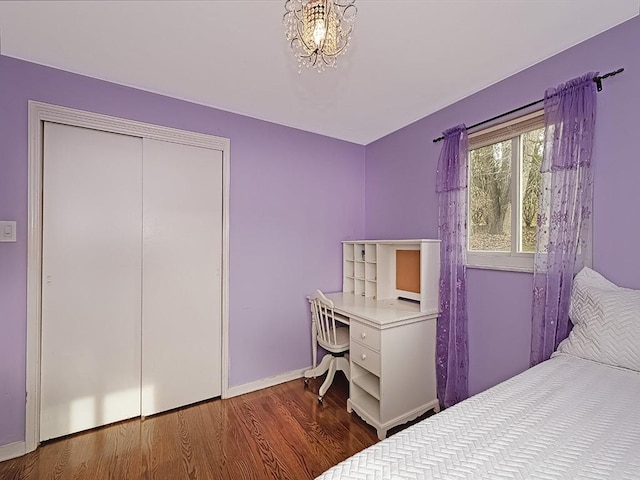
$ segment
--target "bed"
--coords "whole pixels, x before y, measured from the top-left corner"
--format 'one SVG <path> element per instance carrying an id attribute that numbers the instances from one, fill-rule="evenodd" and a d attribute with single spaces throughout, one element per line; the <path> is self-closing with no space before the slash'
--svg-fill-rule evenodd
<path id="1" fill-rule="evenodd" d="M 338 464 L 320 476 L 319 480 L 432 479 L 587 479 L 640 479 L 640 291 L 617 287 L 592 270 L 585 269 L 575 277 L 570 315 L 575 328 L 550 359 L 513 378 L 400 432 Z"/>

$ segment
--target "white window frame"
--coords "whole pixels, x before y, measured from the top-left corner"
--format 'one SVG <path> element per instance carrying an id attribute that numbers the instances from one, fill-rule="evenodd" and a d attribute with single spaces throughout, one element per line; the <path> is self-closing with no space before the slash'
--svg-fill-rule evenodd
<path id="1" fill-rule="evenodd" d="M 467 267 L 472 268 L 498 270 L 526 272 L 533 272 L 534 252 L 518 252 L 517 249 L 520 244 L 522 232 L 520 221 L 522 206 L 520 200 L 521 155 L 518 154 L 517 159 L 511 166 L 511 225 L 512 231 L 511 252 L 503 252 L 475 251 L 469 249 L 469 233 L 467 240 Z M 469 135 L 469 157 L 471 150 L 514 138 L 518 152 L 520 151 L 519 138 L 521 134 L 544 126 L 544 112 L 542 109 L 513 120 L 487 128 Z M 470 188 L 467 188 L 467 221 L 470 229 L 469 213 L 470 209 Z M 468 168 L 469 175 L 468 184 L 470 185 L 471 168 Z"/>

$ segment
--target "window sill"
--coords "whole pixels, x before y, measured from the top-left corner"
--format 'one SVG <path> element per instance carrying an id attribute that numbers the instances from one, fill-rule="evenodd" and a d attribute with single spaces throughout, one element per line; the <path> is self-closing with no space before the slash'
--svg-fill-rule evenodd
<path id="1" fill-rule="evenodd" d="M 471 252 L 467 252 L 467 268 L 476 269 L 533 273 L 534 269 L 534 254 L 522 254 L 512 255 L 507 253 L 503 254 L 498 254 Z"/>

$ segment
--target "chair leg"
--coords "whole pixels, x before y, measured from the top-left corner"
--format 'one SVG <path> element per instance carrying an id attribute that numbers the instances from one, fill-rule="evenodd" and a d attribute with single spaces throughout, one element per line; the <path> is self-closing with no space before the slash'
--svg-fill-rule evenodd
<path id="1" fill-rule="evenodd" d="M 331 362 L 334 357 L 330 354 L 326 354 L 322 359 L 320 363 L 317 367 L 310 369 L 304 372 L 304 378 L 315 378 L 324 374 L 329 368 Z"/>
<path id="2" fill-rule="evenodd" d="M 342 371 L 349 382 L 350 380 L 350 365 L 349 360 L 347 356 L 343 357 L 339 357 L 335 360 L 337 364 L 336 369 Z"/>
<path id="3" fill-rule="evenodd" d="M 322 398 L 325 394 L 332 382 L 335 375 L 336 370 L 337 362 L 335 357 L 331 357 L 331 358 L 327 375 L 324 381 L 319 390 L 319 401 L 322 401 Z"/>

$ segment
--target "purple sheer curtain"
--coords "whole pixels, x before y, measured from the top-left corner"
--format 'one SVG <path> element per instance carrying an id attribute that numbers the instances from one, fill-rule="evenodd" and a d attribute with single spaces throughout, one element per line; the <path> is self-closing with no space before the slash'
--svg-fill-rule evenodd
<path id="1" fill-rule="evenodd" d="M 587 251 L 587 233 L 589 228 L 592 202 L 592 151 L 596 109 L 595 73 L 589 73 L 546 91 L 544 103 L 545 127 L 544 151 L 541 169 L 542 175 L 542 185 L 538 217 L 537 246 L 535 255 L 532 312 L 532 336 L 530 361 L 532 366 L 548 359 L 562 340 L 567 337 L 570 327 L 568 314 L 573 276 L 584 264 Z"/>
<path id="2" fill-rule="evenodd" d="M 439 233 L 441 241 L 440 278 L 439 294 L 441 312 L 437 322 L 436 364 L 438 399 L 445 409 L 468 397 L 468 351 L 466 287 L 467 213 L 467 189 L 468 143 L 466 126 L 460 125 L 444 132 L 444 142 L 438 164 L 436 189 L 439 201 Z"/>

